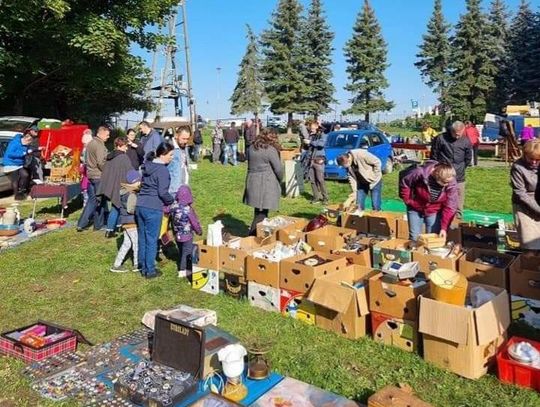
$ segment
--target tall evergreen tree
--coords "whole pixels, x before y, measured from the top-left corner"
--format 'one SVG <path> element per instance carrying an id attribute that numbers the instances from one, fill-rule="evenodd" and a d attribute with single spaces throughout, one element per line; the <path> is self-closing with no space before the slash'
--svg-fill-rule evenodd
<path id="1" fill-rule="evenodd" d="M 300 35 L 301 15 L 302 7 L 297 0 L 279 0 L 277 8 L 273 13 L 269 28 L 263 32 L 261 37 L 262 51 L 264 56 L 262 68 L 265 90 L 269 98 L 271 111 L 276 114 L 288 114 L 288 133 L 291 133 L 293 112 L 304 111 L 301 102 L 301 97 L 306 91 L 302 76 L 300 72 L 297 49 Z"/>
<path id="2" fill-rule="evenodd" d="M 466 13 L 460 17 L 452 43 L 451 70 L 451 81 L 448 94 L 448 100 L 454 117 L 463 120 L 483 121 L 487 106 L 487 100 L 494 87 L 494 65 L 490 58 L 490 51 L 487 19 L 480 7 L 480 0 L 467 0 Z"/>
<path id="3" fill-rule="evenodd" d="M 321 114 L 329 111 L 330 104 L 334 101 L 333 96 L 335 90 L 332 80 L 332 71 L 330 67 L 332 62 L 331 55 L 333 50 L 332 43 L 334 36 L 326 22 L 325 14 L 322 7 L 321 0 L 312 0 L 306 17 L 303 21 L 300 39 L 299 55 L 301 71 L 305 88 L 304 92 L 299 103 L 304 105 L 304 110 L 309 113 L 313 114 L 316 118 Z"/>
<path id="4" fill-rule="evenodd" d="M 493 90 L 490 95 L 488 102 L 488 110 L 495 113 L 500 111 L 507 102 L 508 94 L 507 84 L 505 78 L 508 61 L 509 20 L 510 14 L 503 0 L 492 0 L 488 20 L 488 32 L 490 48 L 489 47 L 490 57 L 494 65 L 495 85 Z"/>
<path id="5" fill-rule="evenodd" d="M 510 104 L 522 104 L 534 97 L 535 90 L 529 88 L 533 77 L 538 78 L 538 66 L 534 66 L 534 40 L 538 35 L 536 31 L 537 27 L 536 17 L 532 10 L 528 1 L 522 0 L 518 11 L 512 22 L 510 30 L 508 62 L 504 77 L 507 86 L 508 100 Z"/>
<path id="6" fill-rule="evenodd" d="M 344 114 L 365 114 L 365 120 L 369 122 L 371 113 L 390 110 L 395 106 L 393 102 L 385 100 L 383 90 L 388 87 L 388 82 L 385 77 L 384 72 L 389 65 L 387 61 L 387 45 L 382 35 L 380 26 L 376 18 L 374 11 L 370 5 L 369 0 L 365 0 L 363 7 L 357 18 L 353 31 L 353 36 L 346 44 L 344 49 L 346 60 L 348 64 L 347 71 L 349 78 L 349 82 L 344 89 L 352 93 L 351 101 L 352 105 Z"/>
<path id="7" fill-rule="evenodd" d="M 240 70 L 238 74 L 238 82 L 230 99 L 231 103 L 231 113 L 234 115 L 245 113 L 252 113 L 257 120 L 258 115 L 262 110 L 262 100 L 264 93 L 264 89 L 261 77 L 260 71 L 257 38 L 248 24 L 247 27 L 247 35 L 248 43 L 246 52 L 240 64 Z"/>
<path id="8" fill-rule="evenodd" d="M 420 47 L 420 51 L 416 56 L 418 60 L 415 65 L 420 71 L 423 78 L 426 84 L 437 92 L 441 106 L 441 110 L 443 117 L 446 110 L 446 101 L 449 78 L 450 45 L 449 34 L 451 26 L 445 21 L 442 9 L 442 0 L 435 0 L 433 13 L 427 27 L 427 32 L 423 37 L 423 41 Z"/>

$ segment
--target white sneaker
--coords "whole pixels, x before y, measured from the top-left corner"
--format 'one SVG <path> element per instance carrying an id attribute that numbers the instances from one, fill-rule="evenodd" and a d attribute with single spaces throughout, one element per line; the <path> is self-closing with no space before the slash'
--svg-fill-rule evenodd
<path id="1" fill-rule="evenodd" d="M 178 270 L 178 278 L 186 278 L 187 276 L 187 270 Z"/>
<path id="2" fill-rule="evenodd" d="M 43 181 L 40 179 L 33 179 L 32 182 L 37 185 L 43 184 Z"/>

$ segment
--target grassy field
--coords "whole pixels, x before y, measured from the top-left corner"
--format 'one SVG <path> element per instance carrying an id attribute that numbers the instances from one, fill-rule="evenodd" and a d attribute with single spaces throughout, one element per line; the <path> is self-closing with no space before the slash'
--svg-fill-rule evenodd
<path id="1" fill-rule="evenodd" d="M 0 255 L 0 331 L 21 326 L 37 319 L 50 320 L 79 329 L 94 343 L 104 342 L 137 328 L 144 312 L 151 309 L 168 307 L 181 303 L 213 309 L 218 312 L 220 326 L 241 338 L 257 336 L 274 344 L 269 358 L 276 371 L 365 403 L 371 394 L 388 384 L 409 383 L 420 397 L 436 406 L 540 406 L 540 394 L 500 384 L 495 376 L 489 375 L 477 381 L 467 380 L 429 365 L 417 355 L 380 345 L 368 338 L 355 341 L 346 340 L 332 333 L 250 307 L 247 302 L 239 302 L 221 295 L 215 297 L 192 290 L 187 283 L 176 278 L 176 265 L 170 260 L 161 265 L 165 276 L 153 281 L 147 281 L 134 274 L 111 274 L 108 270 L 116 254 L 116 242 L 104 238 L 103 233 L 89 232 L 77 233 L 73 228 L 50 234 Z M 216 166 L 205 161 L 193 174 L 192 181 L 197 211 L 204 226 L 215 219 L 222 219 L 227 229 L 236 234 L 245 234 L 252 215 L 252 210 L 241 203 L 246 166 L 230 167 Z M 508 212 L 510 208 L 507 169 L 475 170 L 468 175 L 467 207 L 478 210 Z M 32 392 L 20 372 L 23 365 L 17 361 L 0 357 L 0 406 L 70 406 L 74 403 L 47 403 Z M 310 205 L 305 198 L 283 199 L 280 213 L 301 216 L 310 216 L 319 212 L 321 207 Z M 350 190 L 346 183 L 330 183 L 331 202 L 341 202 Z M 397 172 L 386 177 L 384 198 L 396 198 Z M 46 203 L 42 207 L 42 217 L 55 211 Z M 77 220 L 78 212 L 70 214 L 70 221 Z M 27 215 L 30 207 L 29 202 L 22 207 Z"/>

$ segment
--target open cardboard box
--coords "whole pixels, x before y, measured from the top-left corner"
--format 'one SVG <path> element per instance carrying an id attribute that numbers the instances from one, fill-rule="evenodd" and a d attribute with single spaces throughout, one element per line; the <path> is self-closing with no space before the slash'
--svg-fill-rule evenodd
<path id="1" fill-rule="evenodd" d="M 281 161 L 285 161 L 292 160 L 300 154 L 298 147 L 293 149 L 283 149 L 279 151 Z"/>
<path id="2" fill-rule="evenodd" d="M 374 268 L 381 268 L 386 263 L 390 261 L 395 261 L 404 264 L 412 261 L 412 251 L 408 248 L 412 242 L 404 239 L 392 239 L 388 240 L 382 241 L 373 246 L 372 251 L 372 264 Z"/>
<path id="3" fill-rule="evenodd" d="M 345 243 L 345 238 L 352 236 L 356 236 L 356 231 L 351 229 L 347 229 L 331 225 L 326 226 L 315 230 L 306 234 L 306 242 L 316 251 L 320 251 L 330 253 L 334 250 L 342 248 Z"/>
<path id="4" fill-rule="evenodd" d="M 462 225 L 460 229 L 461 229 L 461 240 L 464 248 L 479 248 L 497 250 L 498 234 L 498 229 L 493 227 L 483 227 L 467 225 Z"/>
<path id="5" fill-rule="evenodd" d="M 219 254 L 220 266 L 218 270 L 243 277 L 246 275 L 246 258 L 251 252 L 269 244 L 269 239 L 250 236 L 248 237 L 235 239 L 227 244 L 219 247 Z"/>
<path id="6" fill-rule="evenodd" d="M 348 263 L 361 266 L 368 267 L 372 268 L 371 254 L 371 250 L 370 243 L 371 239 L 366 237 L 359 240 L 359 243 L 367 246 L 366 250 L 358 251 L 347 251 L 339 249 L 331 252 L 334 254 L 339 255 L 344 257 L 347 259 Z"/>
<path id="7" fill-rule="evenodd" d="M 291 245 L 295 244 L 300 241 L 304 241 L 306 233 L 303 231 L 304 227 L 299 224 L 293 224 L 277 231 L 277 239 L 286 245 Z"/>
<path id="8" fill-rule="evenodd" d="M 279 288 L 280 280 L 280 272 L 281 262 L 274 262 L 266 259 L 255 257 L 252 254 L 259 250 L 271 250 L 276 246 L 276 242 L 265 246 L 254 250 L 246 257 L 246 270 L 247 280 L 255 282 L 259 284 L 275 288 Z"/>
<path id="9" fill-rule="evenodd" d="M 371 268 L 354 265 L 348 267 L 333 274 L 316 279 L 307 297 L 316 307 L 316 325 L 324 329 L 335 332 L 350 339 L 355 339 L 365 336 L 368 332 L 368 319 L 369 309 L 367 299 L 367 280 L 374 272 Z"/>
<path id="10" fill-rule="evenodd" d="M 416 280 L 416 284 L 412 284 L 408 285 L 402 282 L 392 282 L 391 278 L 385 277 L 382 273 L 378 273 L 369 279 L 369 307 L 371 311 L 406 320 L 413 321 L 417 321 L 418 312 L 417 299 L 420 295 L 425 295 L 429 290 L 429 285 L 427 281 L 419 279 Z"/>
<path id="11" fill-rule="evenodd" d="M 423 334 L 424 359 L 438 366 L 470 379 L 475 379 L 483 376 L 494 361 L 496 355 L 506 338 L 506 332 L 510 322 L 508 292 L 502 288 L 473 283 L 468 284 L 468 295 L 472 288 L 478 286 L 490 291 L 496 295 L 492 300 L 475 309 L 440 302 L 425 296 L 419 296 L 419 332 Z"/>
<path id="12" fill-rule="evenodd" d="M 368 218 L 368 233 L 371 235 L 383 237 L 389 237 L 396 238 L 398 229 L 397 222 L 398 219 L 403 220 L 403 214 L 395 212 L 374 211 L 367 214 Z"/>
<path id="13" fill-rule="evenodd" d="M 316 278 L 331 274 L 344 268 L 348 265 L 345 257 L 321 252 L 310 252 L 312 253 L 299 255 L 288 259 L 282 260 L 281 264 L 280 287 L 287 290 L 291 290 L 303 293 L 307 292 Z M 301 262 L 315 256 L 318 256 L 328 262 L 314 266 L 307 266 Z"/>
<path id="14" fill-rule="evenodd" d="M 364 213 L 364 216 L 359 216 L 352 213 L 343 213 L 342 216 L 341 226 L 345 228 L 350 229 L 356 230 L 357 234 L 364 235 L 368 235 L 368 220 L 367 213 Z"/>
<path id="15" fill-rule="evenodd" d="M 428 277 L 431 272 L 436 269 L 440 268 L 449 269 L 455 271 L 459 271 L 459 260 L 462 256 L 463 252 L 453 257 L 443 257 L 436 255 L 430 254 L 424 251 L 424 248 L 421 246 L 412 252 L 412 261 L 418 262 L 419 264 L 420 271 Z"/>
<path id="16" fill-rule="evenodd" d="M 274 312 L 280 312 L 280 289 L 271 287 L 256 283 L 252 281 L 248 281 L 248 300 L 251 306 L 257 307 L 267 311 Z"/>
<path id="17" fill-rule="evenodd" d="M 191 278 L 192 288 L 209 294 L 215 295 L 219 294 L 220 287 L 219 282 L 219 271 L 201 267 L 193 266 L 192 274 Z"/>
<path id="18" fill-rule="evenodd" d="M 485 284 L 506 289 L 508 288 L 508 276 L 509 270 L 516 257 L 511 255 L 498 252 L 495 250 L 475 248 L 471 248 L 459 260 L 459 271 L 470 281 L 482 284 Z M 502 260 L 504 266 L 500 267 L 486 264 L 477 263 L 474 261 L 482 256 L 496 257 Z"/>
<path id="19" fill-rule="evenodd" d="M 213 270 L 219 270 L 219 246 L 208 246 L 206 240 L 201 240 L 194 243 L 199 247 L 199 260 L 197 266 L 203 268 L 207 268 Z"/>
<path id="20" fill-rule="evenodd" d="M 277 227 L 265 226 L 262 222 L 257 225 L 256 233 L 257 237 L 264 238 L 270 237 L 272 241 L 268 241 L 268 243 L 271 243 L 279 238 L 277 237 L 278 231 L 286 227 L 293 226 L 300 229 L 304 228 L 308 222 L 306 219 L 302 218 L 286 216 L 278 216 L 281 218 L 285 219 L 291 223 L 281 227 Z"/>
<path id="21" fill-rule="evenodd" d="M 419 344 L 418 326 L 417 321 L 411 321 L 375 312 L 371 312 L 371 322 L 373 335 L 373 339 L 377 342 L 396 347 L 408 352 L 416 352 L 419 348 Z"/>
<path id="22" fill-rule="evenodd" d="M 516 259 L 510 267 L 510 291 L 511 295 L 515 295 L 535 300 L 540 300 L 540 258 L 537 257 L 520 255 Z"/>

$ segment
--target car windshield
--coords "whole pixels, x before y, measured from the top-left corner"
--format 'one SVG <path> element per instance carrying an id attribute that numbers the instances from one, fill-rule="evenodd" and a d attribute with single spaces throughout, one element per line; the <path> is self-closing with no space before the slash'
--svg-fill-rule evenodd
<path id="1" fill-rule="evenodd" d="M 348 149 L 352 149 L 356 148 L 358 140 L 360 136 L 356 134 L 334 133 L 329 136 L 327 143 L 327 147 L 339 148 Z"/>
<path id="2" fill-rule="evenodd" d="M 23 131 L 33 123 L 31 121 L 11 120 L 0 120 L 0 131 L 18 131 L 22 132 Z"/>

